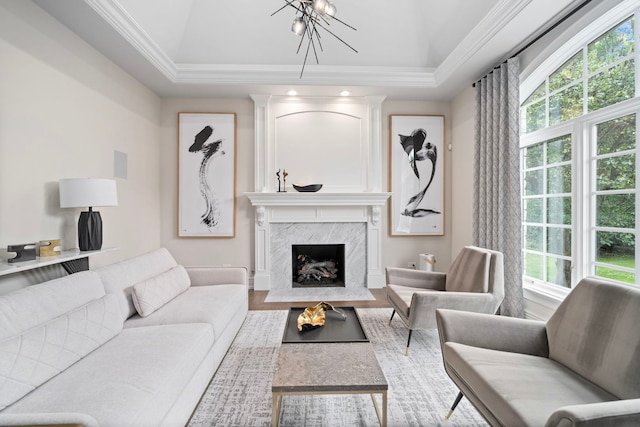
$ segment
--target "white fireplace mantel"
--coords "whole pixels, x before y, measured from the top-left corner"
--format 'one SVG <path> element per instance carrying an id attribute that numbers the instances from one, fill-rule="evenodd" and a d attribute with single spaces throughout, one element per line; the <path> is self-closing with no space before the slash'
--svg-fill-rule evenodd
<path id="1" fill-rule="evenodd" d="M 363 282 L 359 285 L 371 288 L 381 288 L 385 285 L 382 263 L 381 242 L 382 234 L 381 223 L 382 209 L 391 193 L 385 192 L 337 193 L 249 192 L 246 195 L 256 209 L 255 234 L 255 267 L 254 290 L 268 290 L 282 285 L 282 278 L 276 271 L 279 265 L 289 262 L 286 256 L 281 256 L 280 248 L 274 248 L 272 244 L 277 227 L 283 225 L 305 224 L 304 231 L 314 230 L 310 234 L 326 236 L 330 230 L 334 230 L 337 223 L 345 227 L 349 224 L 365 224 L 360 233 L 365 243 L 360 250 L 360 245 L 351 252 L 361 251 L 358 265 L 353 267 L 363 272 Z M 352 240 L 353 236 L 338 236 L 334 234 L 330 239 L 339 239 L 346 238 L 347 245 L 356 245 Z M 300 236 L 288 236 L 294 240 Z M 312 243 L 307 241 L 298 243 Z"/>
<path id="2" fill-rule="evenodd" d="M 360 192 L 338 193 L 310 192 L 247 192 L 246 194 L 253 206 L 384 206 L 391 193 L 387 192 Z"/>

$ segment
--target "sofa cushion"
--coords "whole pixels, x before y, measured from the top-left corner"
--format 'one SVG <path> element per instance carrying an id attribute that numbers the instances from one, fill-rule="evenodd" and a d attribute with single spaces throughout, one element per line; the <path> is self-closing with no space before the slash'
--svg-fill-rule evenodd
<path id="1" fill-rule="evenodd" d="M 640 293 L 635 285 L 624 285 L 593 278 L 586 278 L 581 281 L 557 309 L 547 323 L 547 332 L 549 343 L 549 357 L 588 379 L 621 399 L 640 398 L 640 358 L 638 354 L 640 347 L 640 334 L 635 332 L 640 324 Z"/>
<path id="2" fill-rule="evenodd" d="M 15 292 L 0 296 L 0 341 L 13 337 L 84 305 L 105 295 L 104 287 L 98 275 L 91 271 L 84 271 L 79 273 L 52 280 L 39 284 L 26 287 Z"/>
<path id="3" fill-rule="evenodd" d="M 472 392 L 471 399 L 480 399 L 481 404 L 489 409 L 502 426 L 544 426 L 550 415 L 560 407 L 617 400 L 613 395 L 576 374 L 559 363 L 544 357 L 486 349 L 457 343 L 446 342 L 443 347 L 443 356 L 449 368 Z"/>
<path id="4" fill-rule="evenodd" d="M 183 324 L 126 329 L 102 347 L 6 409 L 6 413 L 52 412 L 78 412 L 85 413 L 96 419 L 102 427 L 116 426 L 123 427 L 157 426 L 162 424 L 163 420 L 199 368 L 210 360 L 208 356 L 214 341 L 211 325 L 206 324 Z"/>
<path id="5" fill-rule="evenodd" d="M 124 320 L 136 313 L 136 310 L 131 297 L 132 287 L 135 284 L 165 272 L 177 266 L 176 262 L 170 253 L 166 249 L 162 248 L 152 252 L 99 268 L 95 270 L 100 276 L 104 284 L 104 287 L 107 293 L 113 293 L 118 296 Z"/>
<path id="6" fill-rule="evenodd" d="M 132 291 L 132 299 L 137 312 L 140 316 L 145 317 L 149 315 L 186 290 L 191 285 L 189 276 L 183 267 L 179 265 L 170 270 L 134 285 Z"/>
<path id="7" fill-rule="evenodd" d="M 222 334 L 235 313 L 241 310 L 246 310 L 247 304 L 247 291 L 245 285 L 216 285 L 214 286 L 193 286 L 169 302 L 159 310 L 144 318 L 135 315 L 126 321 L 124 325 L 125 328 L 155 325 L 183 323 L 204 322 L 213 325 L 216 340 Z"/>
<path id="8" fill-rule="evenodd" d="M 53 378 L 114 337 L 122 330 L 122 320 L 117 299 L 114 295 L 107 295 L 61 315 L 47 322 L 34 326 L 21 334 L 6 338 L 0 342 L 0 410 L 22 398 L 44 383 Z M 19 305 L 13 305 L 17 313 L 27 313 Z M 6 311 L 8 305 L 0 304 Z M 21 318 L 28 318 L 24 314 Z"/>

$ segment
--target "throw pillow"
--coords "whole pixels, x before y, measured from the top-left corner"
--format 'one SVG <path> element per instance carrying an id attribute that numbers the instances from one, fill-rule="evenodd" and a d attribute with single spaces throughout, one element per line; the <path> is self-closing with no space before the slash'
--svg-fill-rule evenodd
<path id="1" fill-rule="evenodd" d="M 157 310 L 183 292 L 191 285 L 190 279 L 184 267 L 178 265 L 168 271 L 136 284 L 132 288 L 132 297 L 134 305 L 138 313 L 141 317 L 145 317 Z"/>

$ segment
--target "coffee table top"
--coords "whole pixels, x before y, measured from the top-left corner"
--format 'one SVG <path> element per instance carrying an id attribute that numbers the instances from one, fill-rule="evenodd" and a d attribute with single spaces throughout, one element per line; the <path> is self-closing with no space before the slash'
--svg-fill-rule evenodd
<path id="1" fill-rule="evenodd" d="M 388 390 L 388 384 L 370 343 L 352 342 L 354 343 L 320 343 L 282 344 L 279 351 L 275 373 L 273 378 L 272 391 L 279 393 L 308 393 L 331 392 L 339 393 L 363 391 L 379 391 Z"/>
<path id="2" fill-rule="evenodd" d="M 338 307 L 346 314 L 346 319 L 342 319 L 339 314 L 333 311 L 327 311 L 325 314 L 326 318 L 325 325 L 314 329 L 301 332 L 297 330 L 297 322 L 298 316 L 306 309 L 303 307 L 292 307 L 289 311 L 282 342 L 285 343 L 327 343 L 350 342 L 369 342 L 368 338 L 363 328 L 359 317 L 354 307 Z"/>

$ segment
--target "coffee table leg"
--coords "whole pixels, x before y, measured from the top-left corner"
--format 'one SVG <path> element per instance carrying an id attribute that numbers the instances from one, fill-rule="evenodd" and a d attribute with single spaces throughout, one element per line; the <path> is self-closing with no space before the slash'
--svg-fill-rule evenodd
<path id="1" fill-rule="evenodd" d="M 371 396 L 378 419 L 380 423 L 381 427 L 387 427 L 387 392 L 382 390 L 382 414 L 374 394 L 371 394 Z"/>
<path id="2" fill-rule="evenodd" d="M 282 400 L 283 396 L 278 393 L 272 393 L 272 425 L 273 427 L 277 427 L 279 423 L 279 418 L 281 410 Z"/>
<path id="3" fill-rule="evenodd" d="M 387 427 L 387 404 L 388 406 L 387 397 L 387 391 L 383 391 L 382 395 L 383 401 L 383 416 L 382 427 Z"/>

